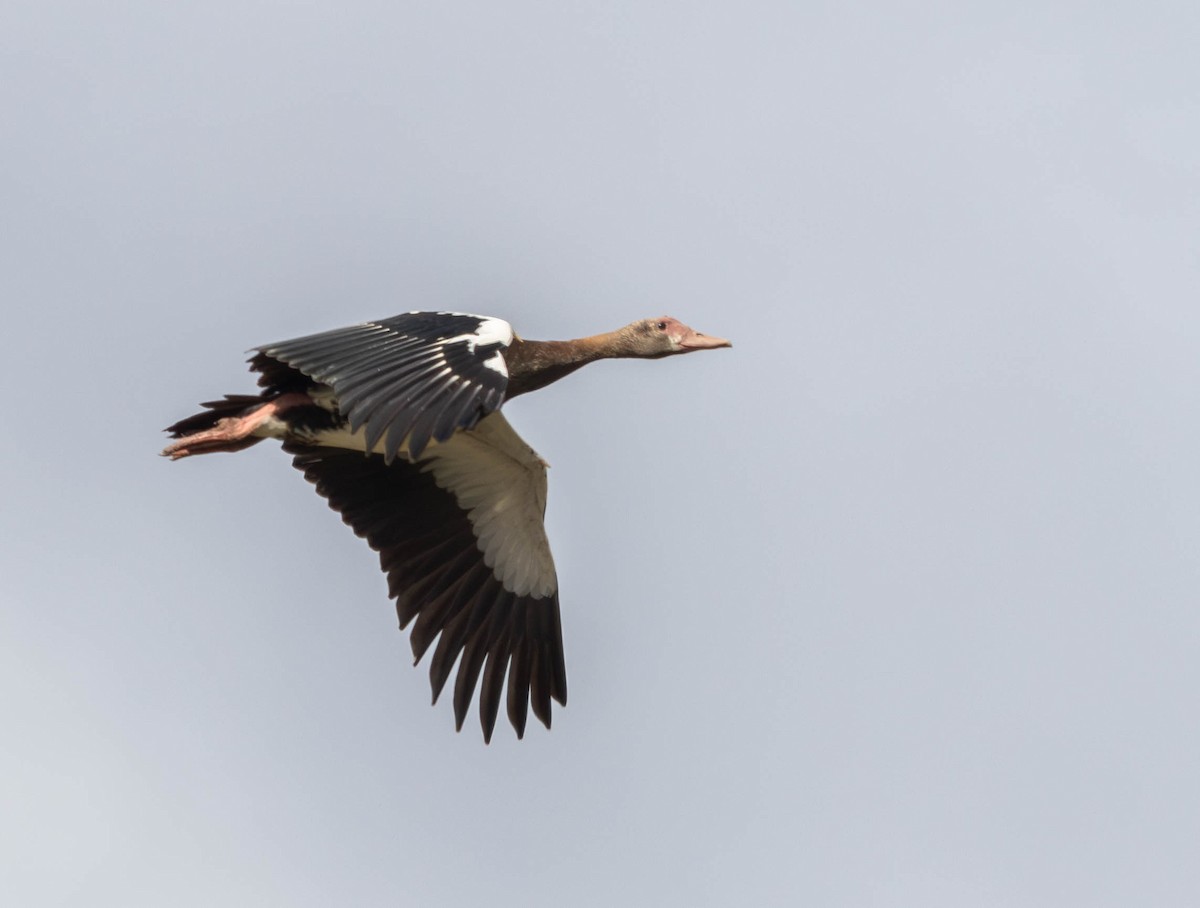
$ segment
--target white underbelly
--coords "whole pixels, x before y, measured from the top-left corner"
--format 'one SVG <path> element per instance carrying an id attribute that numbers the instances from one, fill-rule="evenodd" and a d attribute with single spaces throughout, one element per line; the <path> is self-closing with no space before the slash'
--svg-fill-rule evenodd
<path id="1" fill-rule="evenodd" d="M 336 428 L 307 431 L 293 429 L 283 418 L 272 416 L 263 421 L 252 434 L 259 437 L 280 439 L 317 446 L 330 447 L 366 453 L 365 427 L 361 427 L 358 431 L 352 432 L 345 426 Z M 408 442 L 406 438 L 396 453 L 398 456 L 406 458 L 408 453 Z M 374 452 L 378 453 L 382 450 L 383 440 L 375 444 Z M 432 449 L 439 443 L 431 438 L 426 450 Z"/>
<path id="2" fill-rule="evenodd" d="M 344 426 L 339 428 L 320 430 L 312 433 L 311 443 L 320 446 L 331 447 L 362 452 L 366 452 L 365 427 L 360 427 L 359 431 L 351 432 Z M 396 453 L 402 457 L 406 457 L 408 452 L 408 443 L 406 438 Z M 375 444 L 374 452 L 381 452 L 383 441 L 381 440 Z M 431 440 L 430 446 L 437 443 Z"/>

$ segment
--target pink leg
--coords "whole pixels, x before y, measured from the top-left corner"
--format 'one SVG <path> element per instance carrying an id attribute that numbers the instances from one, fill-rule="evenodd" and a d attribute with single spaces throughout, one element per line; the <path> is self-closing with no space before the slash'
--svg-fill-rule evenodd
<path id="1" fill-rule="evenodd" d="M 195 454 L 238 451 L 255 443 L 263 438 L 254 434 L 267 421 L 296 406 L 311 406 L 313 401 L 307 394 L 296 392 L 282 395 L 257 407 L 241 416 L 221 418 L 213 428 L 204 430 L 179 438 L 163 449 L 162 455 L 174 460 Z"/>

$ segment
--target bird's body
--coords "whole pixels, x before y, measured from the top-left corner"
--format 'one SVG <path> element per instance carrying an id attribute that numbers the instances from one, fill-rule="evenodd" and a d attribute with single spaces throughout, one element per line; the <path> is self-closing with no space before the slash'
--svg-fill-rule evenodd
<path id="1" fill-rule="evenodd" d="M 259 376 L 260 395 L 231 395 L 167 429 L 176 440 L 162 452 L 173 459 L 201 453 L 240 450 L 266 438 L 280 438 L 296 466 L 357 534 L 379 552 L 402 628 L 413 622 L 411 642 L 417 662 L 437 638 L 430 674 L 435 702 L 458 659 L 453 708 L 460 729 L 481 674 L 480 713 L 485 738 L 490 740 L 502 697 L 518 737 L 523 736 L 528 708 L 549 728 L 551 698 L 565 705 L 566 687 L 556 575 L 542 520 L 546 502 L 546 464 L 514 431 L 499 410 L 505 400 L 544 386 L 597 359 L 613 357 L 652 358 L 730 344 L 698 333 L 669 318 L 644 320 L 607 334 L 565 342 L 524 341 L 501 319 L 466 314 L 415 312 L 258 348 L 250 363 Z"/>

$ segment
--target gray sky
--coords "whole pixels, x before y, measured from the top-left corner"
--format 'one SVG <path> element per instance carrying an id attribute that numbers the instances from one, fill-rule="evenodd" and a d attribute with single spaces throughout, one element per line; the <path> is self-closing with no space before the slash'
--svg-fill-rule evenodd
<path id="1" fill-rule="evenodd" d="M 0 902 L 17 905 L 460 905 L 1180 906 L 1200 903 L 1200 558 L 1199 428 L 1200 16 L 1195 3 L 1108 4 L 479 3 L 6 3 L 0 11 L 0 270 L 7 389 L 0 561 Z M 450 308 L 503 316 L 528 338 L 572 338 L 663 313 L 735 342 L 734 350 L 660 362 L 599 364 L 508 408 L 511 422 L 552 464 L 548 520 L 562 591 L 571 705 L 518 743 L 505 725 L 486 748 L 475 724 L 456 736 L 449 703 L 430 709 L 425 669 L 414 670 L 374 555 L 346 529 L 273 446 L 174 464 L 158 459 L 162 428 L 214 396 L 248 390 L 247 347 L 415 308 Z"/>

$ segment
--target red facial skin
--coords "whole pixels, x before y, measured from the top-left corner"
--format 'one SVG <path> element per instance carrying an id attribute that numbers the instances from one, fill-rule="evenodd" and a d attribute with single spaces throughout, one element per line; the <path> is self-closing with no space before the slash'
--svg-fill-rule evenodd
<path id="1" fill-rule="evenodd" d="M 727 339 L 705 335 L 671 317 L 667 316 L 659 320 L 659 324 L 665 324 L 665 329 L 673 344 L 685 351 L 731 347 L 731 343 Z"/>

